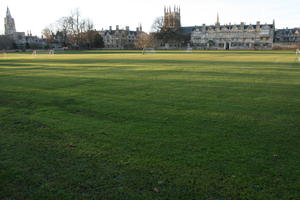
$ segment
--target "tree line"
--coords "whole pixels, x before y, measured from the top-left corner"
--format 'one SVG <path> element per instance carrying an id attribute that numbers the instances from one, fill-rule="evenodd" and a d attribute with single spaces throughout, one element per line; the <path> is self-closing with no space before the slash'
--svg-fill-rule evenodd
<path id="1" fill-rule="evenodd" d="M 82 18 L 79 9 L 75 9 L 67 16 L 62 17 L 54 23 L 49 25 L 42 30 L 43 39 L 46 41 L 47 45 L 45 48 L 49 48 L 66 47 L 72 49 L 81 49 L 104 48 L 104 42 L 102 37 L 98 31 L 97 32 L 93 23 L 90 19 Z M 133 45 L 129 48 L 143 49 L 150 48 L 154 48 L 165 43 L 176 41 L 183 41 L 185 42 L 189 40 L 179 31 L 165 28 L 164 25 L 163 17 L 157 17 L 154 21 L 151 28 L 151 32 L 148 34 L 144 32 L 140 32 L 137 36 L 136 40 Z M 0 49 L 14 49 L 17 47 L 13 39 L 8 36 L 0 36 Z M 41 48 L 35 45 L 38 44 L 29 44 L 25 43 L 27 44 L 22 48 L 26 49 L 30 49 Z"/>
<path id="2" fill-rule="evenodd" d="M 56 47 L 58 44 L 62 44 L 65 47 L 73 48 L 77 49 L 82 48 L 103 48 L 104 46 L 103 38 L 101 36 L 96 30 L 93 23 L 90 19 L 86 19 L 82 18 L 79 9 L 77 9 L 72 11 L 70 15 L 61 18 L 55 23 L 50 25 L 43 29 L 42 34 L 46 40 L 50 48 Z"/>

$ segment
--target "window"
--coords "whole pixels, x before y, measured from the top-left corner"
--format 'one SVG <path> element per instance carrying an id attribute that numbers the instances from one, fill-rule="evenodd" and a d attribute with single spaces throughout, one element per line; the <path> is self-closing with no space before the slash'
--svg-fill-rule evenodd
<path id="1" fill-rule="evenodd" d="M 260 34 L 263 35 L 269 35 L 270 31 L 268 30 L 261 30 Z"/>

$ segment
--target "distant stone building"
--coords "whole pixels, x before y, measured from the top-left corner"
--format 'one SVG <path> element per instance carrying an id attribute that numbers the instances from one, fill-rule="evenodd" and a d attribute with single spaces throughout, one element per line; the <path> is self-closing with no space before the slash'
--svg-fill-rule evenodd
<path id="1" fill-rule="evenodd" d="M 14 41 L 15 47 L 11 47 L 14 48 L 16 47 L 22 49 L 34 47 L 35 48 L 41 48 L 45 47 L 45 42 L 43 39 L 39 38 L 36 36 L 32 36 L 31 32 L 26 35 L 25 32 L 17 32 L 16 29 L 15 21 L 11 14 L 10 10 L 7 6 L 6 16 L 4 20 L 5 32 L 5 36 L 9 37 L 10 38 Z"/>
<path id="2" fill-rule="evenodd" d="M 26 48 L 33 49 L 38 49 L 43 48 L 47 46 L 47 41 L 46 43 L 45 39 L 37 37 L 38 36 L 33 36 L 31 32 L 32 31 L 28 32 L 26 36 L 25 35 L 26 44 Z"/>
<path id="3" fill-rule="evenodd" d="M 247 25 L 244 23 L 231 25 L 220 25 L 219 16 L 218 15 L 216 25 L 207 26 L 204 24 L 201 26 L 196 26 L 192 32 L 191 37 L 191 43 L 194 48 L 199 49 L 233 50 L 252 49 L 272 49 L 273 45 L 274 36 L 275 28 L 275 22 L 272 24 L 261 24 L 257 21 L 256 25 Z"/>
<path id="4" fill-rule="evenodd" d="M 5 35 L 6 35 L 13 39 L 15 43 L 15 45 L 19 48 L 24 48 L 26 43 L 25 32 L 17 32 L 16 30 L 15 21 L 10 12 L 9 8 L 7 6 L 6 16 L 4 20 L 5 31 Z"/>
<path id="5" fill-rule="evenodd" d="M 300 28 L 295 28 L 291 29 L 285 28 L 287 29 L 280 29 L 276 30 L 274 40 L 275 43 L 300 43 Z"/>
<path id="6" fill-rule="evenodd" d="M 279 29 L 275 31 L 273 49 L 282 50 L 292 50 L 299 49 L 300 47 L 300 28 L 295 28 L 291 29 L 285 28 L 287 29 Z"/>
<path id="7" fill-rule="evenodd" d="M 242 23 L 238 24 L 221 25 L 220 23 L 219 14 L 217 17 L 217 21 L 214 25 L 190 26 L 181 27 L 181 11 L 179 7 L 165 7 L 164 10 L 163 24 L 160 32 L 153 33 L 156 35 L 155 47 L 159 49 L 179 49 L 192 48 L 196 49 L 235 50 L 268 50 L 282 46 L 286 47 L 287 45 L 290 49 L 294 49 L 300 45 L 300 28 L 288 29 L 275 29 L 275 20 L 269 24 L 262 24 L 258 21 L 255 25 Z"/>
<path id="8" fill-rule="evenodd" d="M 142 27 L 141 25 L 135 30 L 137 31 L 131 31 L 128 25 L 125 29 L 120 29 L 118 25 L 117 25 L 115 30 L 114 31 L 110 25 L 109 30 L 103 30 L 99 32 L 102 37 L 104 42 L 105 48 L 110 49 L 131 49 L 135 48 L 135 41 L 136 41 L 139 34 L 143 33 Z"/>

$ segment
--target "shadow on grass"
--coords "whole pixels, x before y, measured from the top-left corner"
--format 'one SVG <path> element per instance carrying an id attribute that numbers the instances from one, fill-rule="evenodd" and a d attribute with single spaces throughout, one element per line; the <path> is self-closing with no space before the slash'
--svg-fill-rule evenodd
<path id="1" fill-rule="evenodd" d="M 194 60 L 178 60 L 174 59 L 170 60 L 150 59 L 146 60 L 132 59 L 93 59 L 88 58 L 84 59 L 41 59 L 43 60 L 37 59 L 38 60 L 32 59 L 12 59 L 0 60 L 0 66 L 31 66 L 34 64 L 48 63 L 67 64 L 71 65 L 74 64 L 80 64 L 84 65 L 89 64 L 97 64 L 101 65 L 106 64 L 123 64 L 121 65 L 140 64 L 140 65 L 147 64 L 152 65 L 158 64 L 163 65 L 161 64 L 170 65 L 196 65 L 194 66 L 201 65 L 205 65 L 209 66 L 213 65 L 218 66 L 216 65 L 223 66 L 236 66 L 234 65 L 243 66 L 243 65 L 256 67 L 263 66 L 270 66 L 277 65 L 282 67 L 285 66 L 300 66 L 300 63 L 286 62 L 271 62 L 267 61 L 263 62 L 253 61 L 226 61 Z M 30 62 L 30 64 L 27 63 Z"/>
<path id="2" fill-rule="evenodd" d="M 291 54 L 295 54 L 295 52 L 293 51 L 208 51 L 195 50 L 191 52 L 184 50 L 156 50 L 155 53 L 149 53 L 152 54 L 180 54 L 184 55 L 193 54 L 215 54 L 238 55 L 238 54 L 242 55 L 246 54 L 257 55 L 272 55 L 276 54 L 277 55 L 281 54 L 284 55 Z M 72 55 L 73 54 L 138 54 L 142 55 L 143 50 L 89 50 L 85 51 L 81 50 L 68 50 L 64 51 L 57 51 L 56 54 L 60 54 L 60 55 L 64 54 L 68 55 L 68 54 Z M 31 52 L 27 53 L 20 53 L 23 54 L 31 54 Z M 45 55 L 47 54 L 46 52 Z"/>

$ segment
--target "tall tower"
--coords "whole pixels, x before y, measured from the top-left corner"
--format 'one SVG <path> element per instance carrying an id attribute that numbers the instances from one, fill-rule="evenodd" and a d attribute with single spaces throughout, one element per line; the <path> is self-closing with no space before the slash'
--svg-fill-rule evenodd
<path id="1" fill-rule="evenodd" d="M 16 32 L 15 23 L 15 22 L 11 15 L 9 8 L 7 6 L 7 10 L 4 24 L 5 24 L 5 35 L 7 35 L 14 34 Z"/>
<path id="2" fill-rule="evenodd" d="M 174 11 L 170 6 L 169 8 L 165 7 L 164 12 L 164 28 L 169 29 L 180 29 L 181 25 L 181 20 L 180 7 L 174 6 Z"/>

